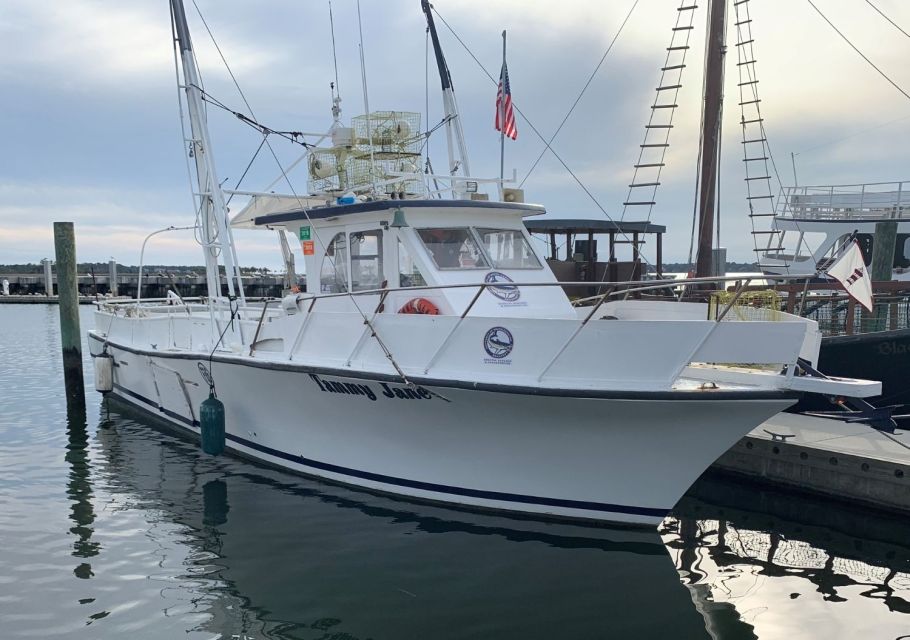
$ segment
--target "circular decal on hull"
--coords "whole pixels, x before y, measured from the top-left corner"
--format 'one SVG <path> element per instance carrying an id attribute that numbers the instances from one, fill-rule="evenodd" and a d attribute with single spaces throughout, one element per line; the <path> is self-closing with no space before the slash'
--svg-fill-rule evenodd
<path id="1" fill-rule="evenodd" d="M 507 357 L 512 351 L 514 344 L 514 339 L 510 331 L 503 327 L 493 327 L 485 333 L 483 344 L 484 348 L 487 354 L 493 358 L 500 359 Z"/>
<path id="2" fill-rule="evenodd" d="M 490 293 L 501 300 L 508 302 L 514 302 L 520 299 L 520 291 L 517 286 L 505 284 L 501 285 L 487 287 L 487 289 Z M 510 283 L 515 282 L 508 276 L 500 272 L 491 271 L 484 278 L 484 283 Z"/>

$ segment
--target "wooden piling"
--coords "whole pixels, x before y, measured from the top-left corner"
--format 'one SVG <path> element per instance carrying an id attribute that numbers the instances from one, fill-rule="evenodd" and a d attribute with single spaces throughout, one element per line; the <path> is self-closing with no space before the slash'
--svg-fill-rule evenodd
<path id="1" fill-rule="evenodd" d="M 870 275 L 873 282 L 891 281 L 892 277 L 893 266 L 897 235 L 897 220 L 889 220 L 875 223 L 875 227 Z M 885 329 L 888 308 L 884 305 L 880 305 L 870 316 L 870 330 L 880 331 Z"/>
<path id="2" fill-rule="evenodd" d="M 78 286 L 74 231 L 73 222 L 53 222 L 56 259 L 61 342 L 67 403 L 75 406 L 84 405 L 84 390 L 79 313 Z"/>
<path id="3" fill-rule="evenodd" d="M 117 265 L 115 260 L 109 260 L 109 293 L 116 298 L 119 294 L 117 270 Z"/>

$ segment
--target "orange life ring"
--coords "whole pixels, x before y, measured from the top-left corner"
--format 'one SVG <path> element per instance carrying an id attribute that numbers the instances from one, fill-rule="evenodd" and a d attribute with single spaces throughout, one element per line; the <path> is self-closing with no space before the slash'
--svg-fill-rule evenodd
<path id="1" fill-rule="evenodd" d="M 424 298 L 414 298 L 405 303 L 398 311 L 398 313 L 403 314 L 439 315 L 440 313 L 439 308 L 432 302 Z"/>

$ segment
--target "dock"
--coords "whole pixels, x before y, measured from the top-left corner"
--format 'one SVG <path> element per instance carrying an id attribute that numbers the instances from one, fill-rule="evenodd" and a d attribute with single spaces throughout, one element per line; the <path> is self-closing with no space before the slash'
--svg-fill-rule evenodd
<path id="1" fill-rule="evenodd" d="M 766 483 L 795 489 L 890 511 L 910 512 L 910 433 L 899 429 L 893 434 L 883 433 L 863 424 L 796 414 L 781 413 L 759 426 L 717 460 L 712 469 Z"/>
<path id="2" fill-rule="evenodd" d="M 0 296 L 0 304 L 59 304 L 59 298 L 57 295 L 51 296 L 37 294 L 33 295 L 14 295 Z M 85 305 L 92 304 L 100 300 L 107 301 L 128 300 L 131 298 L 101 298 L 97 299 L 94 297 L 84 296 L 80 296 L 78 301 L 80 305 Z"/>

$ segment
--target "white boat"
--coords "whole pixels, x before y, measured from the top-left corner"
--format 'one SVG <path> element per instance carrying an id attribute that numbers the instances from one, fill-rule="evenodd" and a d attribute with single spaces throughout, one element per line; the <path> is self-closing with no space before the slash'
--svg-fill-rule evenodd
<path id="1" fill-rule="evenodd" d="M 815 363 L 820 339 L 816 323 L 783 313 L 760 315 L 728 313 L 732 306 L 637 300 L 628 288 L 619 299 L 608 291 L 587 306 L 575 307 L 531 244 L 522 218 L 544 213 L 543 206 L 479 199 L 471 194 L 478 181 L 455 171 L 435 179 L 448 180 L 453 200 L 421 194 L 424 174 L 376 168 L 402 159 L 386 148 L 408 128 L 392 112 L 364 115 L 365 137 L 358 127 L 333 126 L 334 148 L 311 154 L 311 176 L 335 186 L 306 196 L 255 194 L 233 222 L 261 228 L 283 228 L 301 239 L 309 290 L 277 300 L 255 302 L 244 298 L 228 216 L 213 160 L 197 73 L 181 2 L 172 0 L 199 183 L 201 221 L 198 230 L 206 258 L 210 297 L 198 303 L 171 300 L 100 304 L 90 336 L 92 354 L 113 356 L 112 396 L 154 413 L 192 433 L 200 433 L 200 406 L 212 389 L 225 407 L 227 448 L 234 453 L 305 474 L 418 499 L 561 517 L 652 524 L 659 522 L 702 471 L 742 436 L 807 392 L 863 397 L 879 394 L 879 383 L 799 375 L 799 358 Z M 348 169 L 365 158 L 371 161 L 366 187 L 353 188 Z M 219 260 L 223 262 L 230 296 L 222 296 L 218 278 Z"/>
<path id="2" fill-rule="evenodd" d="M 767 273 L 818 276 L 833 260 L 836 252 L 854 232 L 864 254 L 867 265 L 871 264 L 875 227 L 878 222 L 897 221 L 897 238 L 891 280 L 910 280 L 910 182 L 882 182 L 875 183 L 784 187 L 778 201 L 777 210 L 766 246 L 760 249 L 762 267 Z"/>

